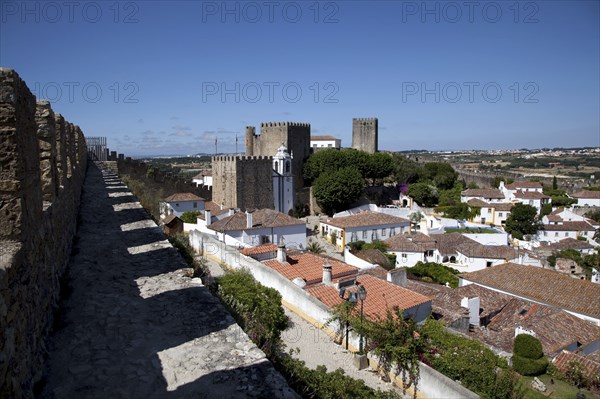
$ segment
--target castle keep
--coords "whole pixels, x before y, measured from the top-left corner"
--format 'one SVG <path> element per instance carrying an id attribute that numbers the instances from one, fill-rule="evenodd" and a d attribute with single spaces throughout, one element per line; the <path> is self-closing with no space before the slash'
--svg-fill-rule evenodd
<path id="1" fill-rule="evenodd" d="M 352 123 L 352 148 L 370 153 L 374 153 L 378 151 L 378 118 L 353 118 Z"/>
<path id="2" fill-rule="evenodd" d="M 286 122 L 267 122 L 261 124 L 261 133 L 257 135 L 253 126 L 246 127 L 246 156 L 272 156 L 277 153 L 279 147 L 283 144 L 288 150 L 293 159 L 292 166 L 296 189 L 300 189 L 303 185 L 302 172 L 304 163 L 310 154 L 310 124 L 306 123 Z"/>

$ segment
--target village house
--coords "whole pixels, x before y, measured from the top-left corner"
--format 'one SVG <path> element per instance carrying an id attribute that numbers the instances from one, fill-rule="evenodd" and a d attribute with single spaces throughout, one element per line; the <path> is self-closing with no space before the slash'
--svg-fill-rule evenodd
<path id="1" fill-rule="evenodd" d="M 466 274 L 459 275 L 459 286 L 474 284 L 515 297 L 549 306 L 558 307 L 571 314 L 600 326 L 600 285 L 588 281 L 575 279 L 561 273 L 546 269 L 519 265 L 514 263 L 508 263 Z"/>
<path id="2" fill-rule="evenodd" d="M 205 200 L 202 198 L 192 193 L 176 193 L 164 199 L 159 205 L 161 218 L 162 220 L 167 216 L 172 214 L 180 218 L 184 212 L 195 211 L 201 212 L 204 211 L 204 206 Z"/>
<path id="3" fill-rule="evenodd" d="M 205 170 L 193 177 L 192 182 L 196 184 L 197 187 L 201 187 L 199 186 L 205 187 L 211 190 L 213 185 L 212 180 L 212 171 L 210 170 Z"/>
<path id="4" fill-rule="evenodd" d="M 550 197 L 542 193 L 535 191 L 516 191 L 513 196 L 512 201 L 520 203 L 526 205 L 534 206 L 539 214 L 541 209 L 544 204 L 550 203 L 551 199 Z"/>
<path id="5" fill-rule="evenodd" d="M 514 205 L 511 203 L 488 203 L 474 198 L 467 201 L 467 203 L 471 209 L 477 209 L 478 213 L 468 221 L 475 223 L 494 225 L 504 225 L 510 214 L 511 209 Z"/>
<path id="6" fill-rule="evenodd" d="M 206 214 L 201 223 L 204 228 L 200 227 L 199 231 L 209 230 L 221 241 L 229 245 L 245 247 L 250 247 L 268 243 L 276 244 L 283 241 L 287 247 L 298 248 L 302 249 L 306 247 L 306 224 L 302 221 L 280 212 L 270 209 L 260 209 L 253 211 L 239 212 L 229 211 L 228 215 L 213 223 L 212 216 Z M 208 219 L 212 221 L 207 223 Z"/>
<path id="7" fill-rule="evenodd" d="M 542 242 L 540 246 L 535 249 L 540 255 L 547 257 L 554 253 L 562 251 L 568 249 L 572 249 L 577 251 L 584 255 L 588 255 L 593 253 L 595 246 L 586 241 L 579 240 L 572 238 L 565 238 L 558 241 L 550 242 Z"/>
<path id="8" fill-rule="evenodd" d="M 542 224 L 558 224 L 562 222 L 569 221 L 583 221 L 593 224 L 598 223 L 584 216 L 579 215 L 570 210 L 563 207 L 559 207 L 553 211 L 549 214 L 544 216 L 542 219 Z"/>
<path id="9" fill-rule="evenodd" d="M 321 149 L 330 148 L 341 149 L 341 140 L 333 136 L 327 135 L 322 135 L 318 136 L 310 136 L 310 148 L 314 151 Z"/>
<path id="10" fill-rule="evenodd" d="M 542 229 L 539 230 L 536 236 L 537 240 L 541 242 L 557 242 L 567 238 L 584 239 L 587 241 L 593 240 L 595 229 L 590 223 L 583 221 L 558 221 L 542 225 Z"/>
<path id="11" fill-rule="evenodd" d="M 337 250 L 343 251 L 345 246 L 350 242 L 362 241 L 370 243 L 376 240 L 384 240 L 390 237 L 410 231 L 410 220 L 383 213 L 368 211 L 363 211 L 353 215 L 341 217 L 331 218 L 324 222 L 321 222 L 319 231 L 322 236 L 331 241 L 334 236 Z"/>
<path id="12" fill-rule="evenodd" d="M 532 192 L 543 193 L 543 188 L 542 184 L 538 182 L 522 181 L 518 181 L 508 184 L 504 185 L 504 182 L 500 182 L 499 189 L 504 195 L 507 200 L 510 201 L 514 200 L 516 193 L 521 192 L 525 192 L 529 193 Z"/>
<path id="13" fill-rule="evenodd" d="M 477 199 L 484 202 L 491 203 L 496 203 L 505 202 L 505 195 L 498 189 L 468 189 L 461 192 L 461 202 L 465 203 L 472 199 Z"/>
<path id="14" fill-rule="evenodd" d="M 593 206 L 600 207 L 600 191 L 583 190 L 578 192 L 571 195 L 571 197 L 577 199 L 577 203 L 574 205 L 581 207 L 588 207 Z"/>

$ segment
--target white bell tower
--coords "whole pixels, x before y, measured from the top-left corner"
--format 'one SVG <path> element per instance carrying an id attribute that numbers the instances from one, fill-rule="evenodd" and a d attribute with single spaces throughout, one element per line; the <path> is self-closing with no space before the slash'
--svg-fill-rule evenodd
<path id="1" fill-rule="evenodd" d="M 278 211 L 287 214 L 294 209 L 294 181 L 292 171 L 292 158 L 288 152 L 287 148 L 282 144 L 273 158 L 273 178 L 274 208 Z"/>

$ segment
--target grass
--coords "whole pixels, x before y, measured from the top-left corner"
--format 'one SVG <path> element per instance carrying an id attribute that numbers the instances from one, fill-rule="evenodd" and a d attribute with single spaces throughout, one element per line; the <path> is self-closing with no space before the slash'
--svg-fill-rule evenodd
<path id="1" fill-rule="evenodd" d="M 532 389 L 530 384 L 534 377 L 521 377 L 522 386 L 526 387 L 525 398 L 530 399 L 545 399 L 549 398 L 556 399 L 574 399 L 578 391 L 576 388 L 563 381 L 554 379 L 554 384 L 550 384 L 551 377 L 546 374 L 538 377 L 547 387 L 546 393 L 552 391 L 551 395 L 547 396 L 540 392 Z M 582 389 L 581 392 L 585 395 L 587 399 L 591 399 L 593 398 L 600 399 L 600 396 L 594 394 L 587 390 Z"/>
<path id="2" fill-rule="evenodd" d="M 482 234 L 498 234 L 497 230 L 482 228 L 466 228 L 462 229 L 458 228 L 445 228 L 445 233 L 451 233 L 456 232 L 464 234 L 475 234 L 473 233 Z"/>

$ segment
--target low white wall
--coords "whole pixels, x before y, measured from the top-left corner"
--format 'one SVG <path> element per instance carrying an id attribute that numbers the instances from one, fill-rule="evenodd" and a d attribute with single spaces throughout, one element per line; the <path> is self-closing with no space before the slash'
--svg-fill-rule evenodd
<path id="1" fill-rule="evenodd" d="M 352 254 L 348 246 L 346 246 L 344 250 L 344 259 L 345 263 L 350 264 L 348 265 L 354 266 L 360 269 L 366 269 L 375 268 L 377 264 L 372 264 Z"/>
<path id="2" fill-rule="evenodd" d="M 481 234 L 474 233 L 472 234 L 463 234 L 464 236 L 484 245 L 491 245 L 508 246 L 508 233 L 488 234 L 483 233 Z"/>

